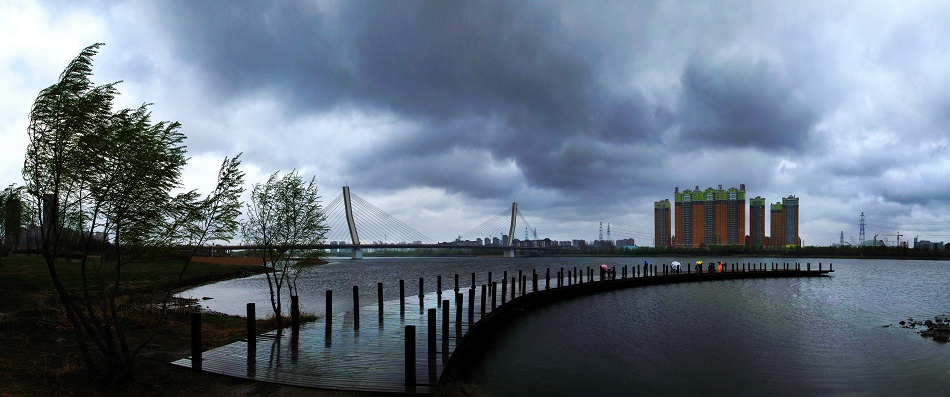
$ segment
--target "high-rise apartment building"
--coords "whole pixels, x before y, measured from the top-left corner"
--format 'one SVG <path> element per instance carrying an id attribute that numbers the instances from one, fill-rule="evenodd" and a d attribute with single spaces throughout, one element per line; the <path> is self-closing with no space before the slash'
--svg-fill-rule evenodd
<path id="1" fill-rule="evenodd" d="M 749 200 L 750 211 L 749 216 L 749 227 L 750 231 L 748 245 L 765 246 L 766 244 L 765 231 L 765 206 L 766 200 L 759 196 L 756 197 Z"/>
<path id="2" fill-rule="evenodd" d="M 695 190 L 686 189 L 680 193 L 678 186 L 674 191 L 675 238 L 673 242 L 674 246 L 695 247 L 703 245 L 732 244 L 745 244 L 745 187 L 743 183 L 739 189 L 733 188 L 724 190 L 720 184 L 718 189 L 708 188 L 701 191 L 697 185 Z"/>
<path id="3" fill-rule="evenodd" d="M 800 246 L 801 244 L 800 238 L 798 234 L 799 228 L 799 199 L 791 194 L 790 196 L 782 199 L 783 226 L 784 230 L 784 245 L 795 245 Z"/>
<path id="4" fill-rule="evenodd" d="M 785 221 L 783 211 L 782 204 L 779 202 L 770 205 L 770 237 L 769 235 L 770 246 L 781 246 L 785 245 L 785 229 L 784 225 Z"/>
<path id="5" fill-rule="evenodd" d="M 655 234 L 655 238 L 654 247 L 662 247 L 671 246 L 671 202 L 667 199 L 665 200 L 654 202 Z"/>

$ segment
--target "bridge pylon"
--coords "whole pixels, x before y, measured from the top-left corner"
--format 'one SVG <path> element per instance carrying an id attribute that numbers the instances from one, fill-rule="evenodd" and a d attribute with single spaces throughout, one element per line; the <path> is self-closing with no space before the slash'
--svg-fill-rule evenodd
<path id="1" fill-rule="evenodd" d="M 503 257 L 510 258 L 515 258 L 514 247 L 514 236 L 516 231 L 516 227 L 517 217 L 518 213 L 517 202 L 513 202 L 512 204 L 510 225 L 507 244 L 508 247 L 504 251 Z"/>
<path id="2" fill-rule="evenodd" d="M 362 259 L 362 252 L 359 246 L 360 244 L 354 216 L 353 215 L 353 210 L 349 186 L 343 186 L 343 196 L 346 219 L 351 239 L 351 243 L 355 246 L 352 249 L 352 259 Z"/>

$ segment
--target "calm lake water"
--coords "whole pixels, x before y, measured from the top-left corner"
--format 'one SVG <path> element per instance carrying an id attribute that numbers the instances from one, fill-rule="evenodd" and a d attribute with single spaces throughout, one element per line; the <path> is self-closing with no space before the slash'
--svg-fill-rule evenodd
<path id="1" fill-rule="evenodd" d="M 786 262 L 834 262 L 835 273 L 830 277 L 793 279 L 716 281 L 636 288 L 599 294 L 560 303 L 523 315 L 500 335 L 462 381 L 489 396 L 548 395 L 672 395 L 871 396 L 950 395 L 950 344 L 938 344 L 896 324 L 906 318 L 923 319 L 950 313 L 950 261 L 847 260 L 809 259 L 782 259 Z M 635 265 L 644 258 L 398 258 L 340 262 L 319 267 L 300 280 L 302 310 L 322 314 L 325 289 L 335 290 L 334 311 L 351 309 L 352 285 L 359 285 L 362 304 L 372 304 L 376 298 L 376 282 L 383 281 L 387 300 L 398 298 L 398 279 L 406 279 L 407 296 L 418 294 L 418 277 L 426 277 L 424 290 L 434 292 L 436 275 L 442 275 L 443 289 L 452 289 L 456 272 L 463 287 L 471 286 L 471 272 L 477 273 L 477 284 L 486 283 L 488 270 L 497 281 L 502 273 L 537 270 L 594 266 L 602 264 Z M 257 302 L 259 314 L 267 309 L 266 280 L 258 276 L 196 288 L 182 295 L 215 298 L 201 302 L 208 309 L 243 315 L 245 302 Z M 652 263 L 726 260 L 711 258 L 646 258 Z M 728 258 L 729 262 L 770 262 L 776 259 Z"/>

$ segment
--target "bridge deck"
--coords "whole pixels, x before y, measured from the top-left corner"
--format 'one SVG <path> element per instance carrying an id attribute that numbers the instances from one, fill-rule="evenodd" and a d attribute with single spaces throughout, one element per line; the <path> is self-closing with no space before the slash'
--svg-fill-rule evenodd
<path id="1" fill-rule="evenodd" d="M 384 301 L 382 316 L 376 304 L 361 307 L 358 330 L 353 311 L 332 315 L 328 332 L 326 319 L 303 324 L 296 335 L 288 329 L 278 338 L 275 331 L 256 337 L 255 348 L 250 350 L 246 340 L 202 352 L 202 371 L 267 382 L 318 388 L 427 395 L 432 393 L 459 340 L 474 325 L 469 322 L 468 289 L 462 289 L 462 321 L 457 324 L 455 292 L 450 289 L 439 293 L 429 293 L 423 297 L 407 296 L 405 300 L 405 316 L 400 315 L 399 300 Z M 667 276 L 635 277 L 602 283 L 604 287 L 614 284 L 642 281 L 677 282 L 738 277 L 773 277 L 798 272 L 764 270 L 758 271 L 673 275 Z M 405 325 L 415 325 L 415 385 L 405 385 Z M 428 308 L 437 308 L 436 323 L 437 345 L 434 354 L 429 353 L 427 312 Z M 443 311 L 440 306 L 443 299 L 449 300 L 449 338 L 443 338 Z M 481 319 L 481 290 L 478 286 L 474 292 L 474 323 Z M 178 360 L 172 364 L 191 368 L 191 357 Z M 491 310 L 490 291 L 486 291 L 486 316 Z M 594 287 L 585 276 L 586 283 L 573 286 L 585 288 Z M 814 270 L 803 273 L 826 274 L 831 270 Z M 538 289 L 544 290 L 545 279 L 539 276 Z M 527 277 L 526 290 L 532 290 L 532 279 Z M 500 284 L 496 304 L 502 305 Z M 557 282 L 552 272 L 551 286 L 556 288 Z M 506 301 L 511 299 L 511 289 L 507 288 Z"/>

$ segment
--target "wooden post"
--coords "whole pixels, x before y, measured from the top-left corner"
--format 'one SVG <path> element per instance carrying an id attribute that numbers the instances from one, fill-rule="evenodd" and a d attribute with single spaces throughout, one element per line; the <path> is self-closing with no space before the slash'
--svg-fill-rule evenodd
<path id="1" fill-rule="evenodd" d="M 421 277 L 419 279 L 419 288 L 418 293 L 419 291 L 419 296 L 421 299 L 424 295 L 424 279 L 425 278 Z"/>
<path id="2" fill-rule="evenodd" d="M 491 291 L 492 289 L 491 298 L 491 309 L 494 311 L 496 308 L 496 298 L 497 294 L 495 292 L 497 289 L 497 282 L 493 282 L 491 285 Z"/>
<path id="3" fill-rule="evenodd" d="M 472 272 L 474 273 L 471 273 L 471 287 L 473 290 L 476 286 L 476 273 Z"/>
<path id="4" fill-rule="evenodd" d="M 329 339 L 331 335 L 333 310 L 332 312 L 332 290 L 326 290 L 325 314 L 326 326 L 325 328 L 326 338 Z"/>
<path id="5" fill-rule="evenodd" d="M 469 326 L 471 327 L 474 322 L 474 308 L 475 304 L 474 297 L 474 293 L 475 289 L 470 287 L 468 295 L 469 302 L 468 309 Z"/>
<path id="6" fill-rule="evenodd" d="M 460 333 L 461 328 L 463 320 L 463 303 L 464 297 L 462 293 L 456 293 L 456 325 L 457 333 L 461 334 Z"/>
<path id="7" fill-rule="evenodd" d="M 400 310 L 400 318 L 404 318 L 405 316 L 405 287 L 404 280 L 400 278 L 399 283 L 399 288 Z"/>
<path id="8" fill-rule="evenodd" d="M 249 351 L 253 350 L 256 345 L 256 322 L 255 303 L 246 303 L 247 318 L 247 322 L 246 327 L 248 349 Z"/>
<path id="9" fill-rule="evenodd" d="M 202 348 L 201 331 L 202 323 L 201 313 L 191 313 L 191 338 L 192 368 L 199 371 L 202 370 Z"/>
<path id="10" fill-rule="evenodd" d="M 487 284 L 490 288 L 492 285 L 492 272 L 488 272 L 488 277 Z M 493 295 L 494 294 L 494 290 L 489 291 L 489 293 Z"/>
<path id="11" fill-rule="evenodd" d="M 511 299 L 514 300 L 516 296 L 515 289 L 516 291 L 516 281 L 514 276 L 512 276 L 511 279 Z"/>
<path id="12" fill-rule="evenodd" d="M 415 346 L 416 344 L 415 325 L 405 325 L 405 332 L 405 386 L 416 386 L 416 351 Z"/>
<path id="13" fill-rule="evenodd" d="M 378 316 L 380 325 L 382 325 L 384 320 L 384 316 L 383 301 L 384 297 L 383 292 L 383 284 L 380 282 L 377 283 L 378 307 Z"/>
<path id="14" fill-rule="evenodd" d="M 483 317 L 485 316 L 486 308 L 486 285 L 483 284 L 481 287 L 481 307 L 480 316 Z"/>
<path id="15" fill-rule="evenodd" d="M 523 273 L 521 269 L 519 269 L 518 277 L 517 281 L 518 280 L 519 289 L 522 296 L 524 293 L 524 286 L 522 285 Z"/>
<path id="16" fill-rule="evenodd" d="M 506 303 L 507 295 L 507 277 L 503 277 L 502 282 L 501 303 L 504 304 Z"/>
<path id="17" fill-rule="evenodd" d="M 353 286 L 353 301 L 354 323 L 354 329 L 357 330 L 359 329 L 359 318 L 360 320 L 359 311 L 359 301 L 358 286 Z"/>
<path id="18" fill-rule="evenodd" d="M 459 291 L 459 275 L 456 273 L 454 276 L 454 290 L 457 294 Z"/>
<path id="19" fill-rule="evenodd" d="M 535 270 L 533 270 L 532 275 L 532 292 L 537 292 L 538 290 L 538 276 Z"/>
<path id="20" fill-rule="evenodd" d="M 438 275 L 437 278 L 437 295 L 440 296 L 441 296 L 442 292 L 442 279 L 441 275 Z"/>

